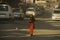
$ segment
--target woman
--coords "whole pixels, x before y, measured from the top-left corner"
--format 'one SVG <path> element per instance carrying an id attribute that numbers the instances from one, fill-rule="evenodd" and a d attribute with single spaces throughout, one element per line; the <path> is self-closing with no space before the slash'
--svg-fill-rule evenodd
<path id="1" fill-rule="evenodd" d="M 30 35 L 33 36 L 33 31 L 35 27 L 34 21 L 35 23 L 35 19 L 33 15 L 30 15 L 29 26 L 30 31 Z"/>

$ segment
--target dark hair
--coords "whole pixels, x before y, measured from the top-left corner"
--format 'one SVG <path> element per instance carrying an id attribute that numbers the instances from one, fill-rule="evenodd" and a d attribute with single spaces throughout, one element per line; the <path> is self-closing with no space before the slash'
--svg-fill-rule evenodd
<path id="1" fill-rule="evenodd" d="M 31 16 L 30 17 L 30 22 L 35 22 L 35 19 L 33 15 Z"/>

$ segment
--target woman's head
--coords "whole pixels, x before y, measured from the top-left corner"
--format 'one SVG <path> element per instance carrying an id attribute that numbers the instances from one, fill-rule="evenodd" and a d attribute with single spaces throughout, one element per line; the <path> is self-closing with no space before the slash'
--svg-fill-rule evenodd
<path id="1" fill-rule="evenodd" d="M 30 13 L 30 17 L 33 17 L 32 13 L 31 15 Z"/>

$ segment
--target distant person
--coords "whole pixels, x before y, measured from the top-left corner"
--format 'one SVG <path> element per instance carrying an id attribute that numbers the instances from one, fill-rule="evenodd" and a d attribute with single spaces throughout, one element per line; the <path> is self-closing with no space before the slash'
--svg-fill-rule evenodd
<path id="1" fill-rule="evenodd" d="M 31 13 L 29 23 L 30 35 L 33 36 L 33 31 L 35 27 L 35 23 L 34 25 L 35 19 L 34 17 Z"/>
<path id="2" fill-rule="evenodd" d="M 24 20 L 24 18 L 22 14 L 20 14 L 20 20 Z"/>

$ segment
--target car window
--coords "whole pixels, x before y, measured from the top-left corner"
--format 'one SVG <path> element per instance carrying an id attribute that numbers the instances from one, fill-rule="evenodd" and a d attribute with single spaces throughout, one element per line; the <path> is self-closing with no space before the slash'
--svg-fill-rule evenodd
<path id="1" fill-rule="evenodd" d="M 60 13 L 60 10 L 54 10 L 54 13 Z"/>
<path id="2" fill-rule="evenodd" d="M 34 11 L 34 9 L 27 9 L 27 11 Z"/>
<path id="3" fill-rule="evenodd" d="M 8 6 L 0 6 L 0 11 L 8 11 Z"/>

